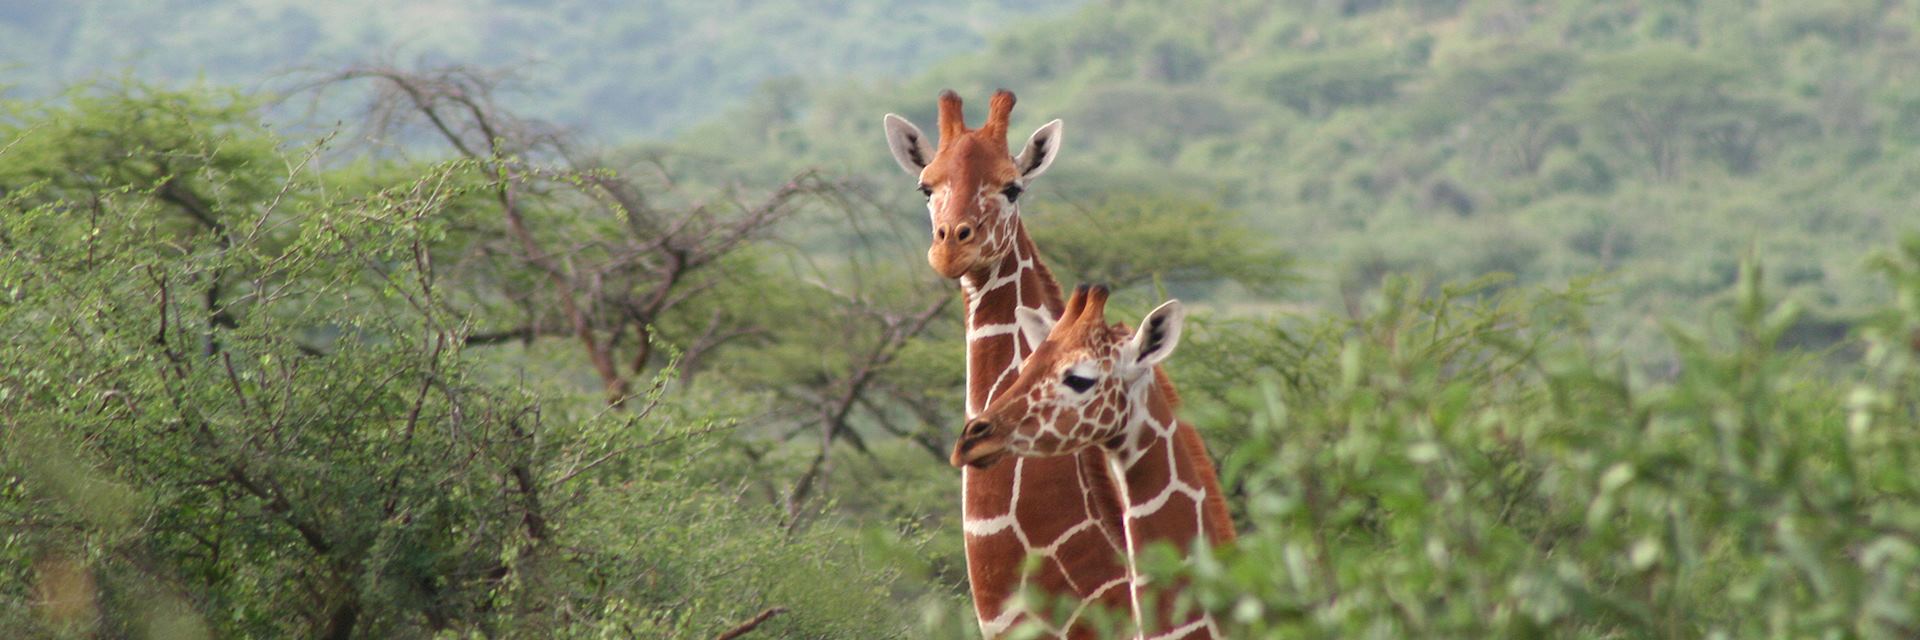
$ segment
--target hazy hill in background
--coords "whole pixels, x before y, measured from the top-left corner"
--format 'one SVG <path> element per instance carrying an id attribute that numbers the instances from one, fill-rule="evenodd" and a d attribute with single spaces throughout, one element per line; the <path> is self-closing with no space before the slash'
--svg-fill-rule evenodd
<path id="1" fill-rule="evenodd" d="M 1307 2 L 1240 0 L 1213 3 L 1109 2 L 1045 23 L 1014 26 L 982 52 L 954 57 L 905 82 L 822 86 L 775 109 L 758 106 L 689 137 L 690 149 L 754 149 L 754 157 L 781 169 L 820 165 L 877 178 L 905 216 L 919 210 L 912 184 L 894 169 L 880 138 L 879 114 L 895 110 L 929 124 L 937 90 L 952 86 L 971 98 L 976 119 L 992 87 L 1013 87 L 1021 93 L 1014 126 L 1020 136 L 1052 117 L 1066 118 L 1067 150 L 1027 208 L 1036 223 L 1061 225 L 1064 233 L 1112 233 L 1118 226 L 1085 216 L 1089 204 L 1115 193 L 1168 194 L 1241 211 L 1260 236 L 1305 259 L 1309 286 L 1295 293 L 1316 306 L 1349 309 L 1386 274 L 1411 270 L 1457 281 L 1505 271 L 1524 285 L 1561 283 L 1600 274 L 1616 297 L 1601 326 L 1640 349 L 1658 341 L 1660 317 L 1696 317 L 1732 288 L 1742 255 L 1761 255 L 1785 289 L 1814 311 L 1788 338 L 1802 345 L 1828 345 L 1880 295 L 1862 257 L 1920 224 L 1920 82 L 1920 14 L 1912 2 L 1584 1 L 1554 3 L 1442 0 Z M 1261 296 L 1235 296 L 1214 302 L 1261 305 Z"/>
<path id="2" fill-rule="evenodd" d="M 514 0 L 388 2 L 361 0 L 319 3 L 284 0 L 106 0 L 94 2 L 10 3 L 0 13 L 0 86 L 11 85 L 14 96 L 45 96 L 79 80 L 125 73 L 153 82 L 207 81 L 247 88 L 272 87 L 291 70 L 331 71 L 350 63 L 385 58 L 400 64 L 460 63 L 513 69 L 524 79 L 516 107 L 527 115 L 576 126 L 601 137 L 657 136 L 711 118 L 772 79 L 902 76 L 951 55 L 981 47 L 987 36 L 1024 17 L 1057 13 L 1078 0 L 1011 1 L 851 0 L 799 3 L 740 0 L 566 0 L 540 3 Z"/>
<path id="3" fill-rule="evenodd" d="M 888 160 L 876 124 L 881 113 L 901 112 L 930 127 L 935 92 L 954 86 L 978 103 L 996 86 L 1020 92 L 1016 126 L 1024 132 L 1054 116 L 1068 119 L 1069 153 L 1036 193 L 1036 223 L 1110 230 L 1090 203 L 1115 192 L 1236 210 L 1259 232 L 1246 237 L 1304 257 L 1312 283 L 1287 302 L 1349 307 L 1386 273 L 1413 269 L 1456 280 L 1506 271 L 1525 284 L 1551 284 L 1603 273 L 1622 303 L 1604 325 L 1641 345 L 1660 331 L 1654 319 L 1726 292 L 1743 252 L 1763 254 L 1783 284 L 1814 311 L 1793 336 L 1811 345 L 1829 343 L 1873 298 L 1860 257 L 1864 249 L 1915 226 L 1911 212 L 1920 178 L 1920 39 L 1911 2 L 1573 2 L 1548 5 L 1490 0 L 1163 3 L 994 0 L 959 4 L 912 0 L 805 3 L 599 0 L 297 4 L 281 0 L 108 2 L 12 7 L 0 19 L 0 52 L 17 95 L 45 95 L 94 73 L 277 89 L 293 70 L 333 71 L 350 62 L 385 59 L 405 67 L 458 64 L 515 70 L 518 90 L 505 100 L 521 114 L 571 124 L 596 143 L 671 136 L 668 154 L 698 164 L 683 179 L 755 185 L 809 166 L 868 182 L 906 217 L 919 210 L 914 191 Z M 1209 299 L 1264 309 L 1264 295 Z"/>

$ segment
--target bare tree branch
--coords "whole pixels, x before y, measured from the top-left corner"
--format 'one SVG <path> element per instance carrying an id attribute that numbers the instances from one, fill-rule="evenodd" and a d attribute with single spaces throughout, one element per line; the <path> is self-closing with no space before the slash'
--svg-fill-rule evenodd
<path id="1" fill-rule="evenodd" d="M 800 508 L 817 485 L 818 479 L 827 471 L 832 446 L 837 436 L 847 433 L 848 419 L 881 368 L 892 361 L 911 339 L 923 333 L 929 324 L 955 297 L 942 294 L 917 313 L 905 318 L 896 318 L 886 326 L 883 340 L 858 360 L 836 396 L 829 398 L 821 410 L 819 451 L 805 472 L 797 479 L 786 501 L 789 529 L 798 525 Z"/>
<path id="2" fill-rule="evenodd" d="M 747 634 L 774 617 L 787 612 L 785 607 L 770 607 L 744 622 L 716 636 L 714 640 L 732 640 Z"/>
<path id="3" fill-rule="evenodd" d="M 642 375 L 654 362 L 652 327 L 678 307 L 706 292 L 712 281 L 687 287 L 690 278 L 758 238 L 800 209 L 801 200 L 843 188 L 806 171 L 755 202 L 722 212 L 699 206 L 665 212 L 653 205 L 642 187 L 609 168 L 587 163 L 568 151 L 566 141 L 553 128 L 508 114 L 493 99 L 496 78 L 469 68 L 455 66 L 416 71 L 368 63 L 325 76 L 309 86 L 316 88 L 353 82 L 372 82 L 378 89 L 371 109 L 388 126 L 409 116 L 423 121 L 450 149 L 481 166 L 495 181 L 494 198 L 510 248 L 498 255 L 514 264 L 538 273 L 547 286 L 540 292 L 502 290 L 504 298 L 522 300 L 530 315 L 539 309 L 556 309 L 571 335 L 577 339 L 604 387 L 610 404 L 622 406 L 631 394 L 631 376 Z M 547 207 L 591 207 L 622 220 L 625 238 L 590 236 L 574 247 L 560 246 L 540 226 L 548 219 L 535 213 Z M 536 329 L 469 335 L 467 344 L 489 344 L 534 337 Z M 639 339 L 624 345 L 620 338 L 629 323 L 639 327 Z M 698 345 L 706 351 L 726 341 L 720 340 Z M 514 281 L 500 278 L 504 290 Z"/>

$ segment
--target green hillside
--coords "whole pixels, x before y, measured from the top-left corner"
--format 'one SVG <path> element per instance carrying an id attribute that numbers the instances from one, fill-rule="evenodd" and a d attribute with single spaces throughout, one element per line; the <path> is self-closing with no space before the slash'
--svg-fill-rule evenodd
<path id="1" fill-rule="evenodd" d="M 911 184 L 895 175 L 880 140 L 877 114 L 895 111 L 929 123 L 936 91 L 951 86 L 980 101 L 996 85 L 1019 90 L 1016 130 L 1065 117 L 1070 146 L 1034 211 L 1039 222 L 1076 223 L 1048 217 L 1105 191 L 1169 191 L 1222 203 L 1305 262 L 1313 285 L 1296 295 L 1325 309 L 1356 299 L 1386 272 L 1416 270 L 1454 280 L 1507 271 L 1522 285 L 1559 283 L 1603 273 L 1602 288 L 1620 292 L 1603 319 L 1609 334 L 1643 350 L 1658 333 L 1657 316 L 1702 311 L 1698 304 L 1729 290 L 1742 255 L 1766 255 L 1789 295 L 1814 311 L 1790 339 L 1812 346 L 1830 344 L 1878 293 L 1868 286 L 1862 254 L 1904 231 L 1919 229 L 1920 143 L 1920 14 L 1911 3 L 1803 2 L 1370 2 L 1280 3 L 1251 1 L 1195 4 L 1108 1 L 1063 19 L 1016 28 L 979 54 L 962 55 L 908 81 L 818 88 L 774 119 L 740 117 L 691 138 L 694 148 L 744 148 L 782 168 L 820 164 L 874 178 L 911 215 Z"/>
<path id="2" fill-rule="evenodd" d="M 920 0 L 857 0 L 796 4 L 749 1 L 672 0 L 523 2 L 514 0 L 402 2 L 363 0 L 319 3 L 282 0 L 112 0 L 100 2 L 12 3 L 0 12 L 0 86 L 15 86 L 15 94 L 46 96 L 69 83 L 126 73 L 153 81 L 184 82 L 202 78 L 217 84 L 284 90 L 312 76 L 351 64 L 384 61 L 402 65 L 460 63 L 507 71 L 515 80 L 510 102 L 530 116 L 578 126 L 605 140 L 658 136 L 710 118 L 756 92 L 778 96 L 800 79 L 902 75 L 948 56 L 978 48 L 987 34 L 1031 16 L 1054 14 L 1077 3 L 1064 0 L 939 2 Z"/>

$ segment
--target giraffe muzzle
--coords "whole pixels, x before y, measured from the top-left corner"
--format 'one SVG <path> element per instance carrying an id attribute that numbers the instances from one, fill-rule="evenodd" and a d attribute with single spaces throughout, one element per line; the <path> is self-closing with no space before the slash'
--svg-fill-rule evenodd
<path id="1" fill-rule="evenodd" d="M 950 462 L 955 468 L 969 466 L 979 469 L 989 468 L 1007 454 L 1004 438 L 995 437 L 991 422 L 984 420 L 974 420 L 967 425 L 955 447 Z"/>
<path id="2" fill-rule="evenodd" d="M 957 279 L 979 267 L 982 261 L 978 245 L 970 243 L 958 243 L 949 239 L 934 243 L 928 253 L 928 260 L 933 269 L 943 277 L 949 279 Z"/>

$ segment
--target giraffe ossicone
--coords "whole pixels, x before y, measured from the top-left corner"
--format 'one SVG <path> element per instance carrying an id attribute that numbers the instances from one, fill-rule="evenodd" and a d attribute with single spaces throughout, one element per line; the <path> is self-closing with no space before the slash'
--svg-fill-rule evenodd
<path id="1" fill-rule="evenodd" d="M 1134 558 L 1149 544 L 1166 541 L 1184 552 L 1199 540 L 1215 546 L 1231 542 L 1235 536 L 1213 466 L 1196 431 L 1179 423 L 1174 413 L 1176 398 L 1156 367 L 1171 355 L 1181 336 L 1186 313 L 1178 301 L 1168 301 L 1148 314 L 1136 329 L 1105 322 L 1106 287 L 1078 287 L 1056 323 L 1034 315 L 1019 320 L 1023 334 L 1045 333 L 1012 385 L 966 425 L 949 461 L 957 467 L 992 469 L 1005 457 L 1056 456 L 1090 450 L 1104 451 L 1121 491 L 1128 552 Z M 1180 612 L 1173 606 L 1183 583 L 1149 585 L 1130 569 L 1134 603 L 1147 638 L 1189 638 L 1220 637 L 1214 621 L 1204 612 Z"/>

